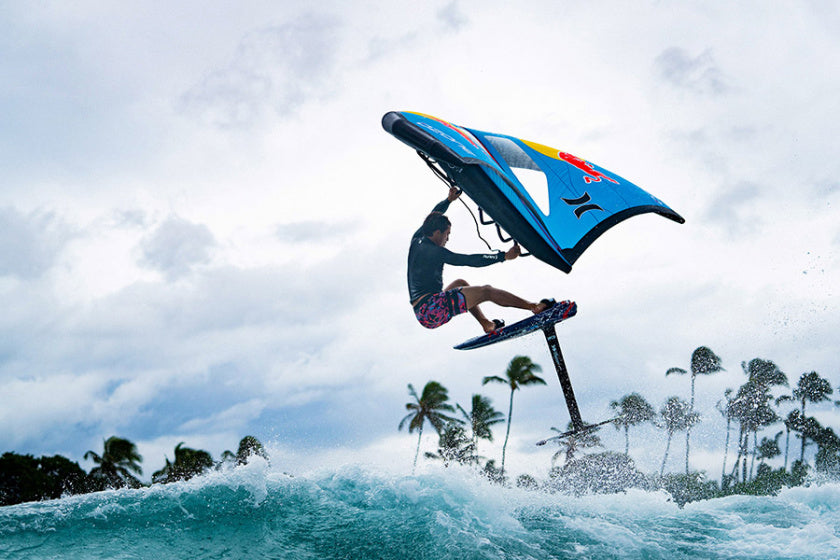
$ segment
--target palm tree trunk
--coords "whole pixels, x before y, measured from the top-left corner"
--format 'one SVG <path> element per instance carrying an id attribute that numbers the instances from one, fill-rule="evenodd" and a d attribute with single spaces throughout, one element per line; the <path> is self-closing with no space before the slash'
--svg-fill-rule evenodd
<path id="1" fill-rule="evenodd" d="M 660 477 L 663 476 L 669 452 L 673 432 L 669 431 L 666 446 L 665 452 L 662 465 L 660 471 Z"/>
<path id="2" fill-rule="evenodd" d="M 738 439 L 738 453 L 732 472 L 733 481 L 739 480 L 739 470 L 741 470 L 742 464 L 745 465 L 746 461 L 746 451 L 744 443 L 745 433 L 746 432 L 743 423 L 740 424 Z M 745 472 L 741 476 L 741 481 L 744 482 Z"/>
<path id="3" fill-rule="evenodd" d="M 740 453 L 737 457 L 736 455 L 736 461 L 735 461 L 731 472 L 730 477 L 734 483 L 738 483 L 738 474 L 740 462 Z"/>
<path id="4" fill-rule="evenodd" d="M 724 486 L 725 476 L 726 464 L 730 439 L 731 419 L 727 418 L 727 425 L 724 454 L 722 471 L 721 484 L 721 490 Z"/>
<path id="5" fill-rule="evenodd" d="M 804 465 L 804 456 L 806 444 L 806 440 L 805 433 L 804 429 L 803 429 L 801 433 L 801 445 L 800 462 Z M 801 404 L 801 414 L 803 425 L 804 426 L 805 416 L 805 400 L 803 397 Z"/>
<path id="6" fill-rule="evenodd" d="M 625 455 L 629 457 L 629 425 L 625 423 L 624 429 L 625 427 Z"/>
<path id="7" fill-rule="evenodd" d="M 514 390 L 512 388 L 510 397 L 509 410 L 506 432 L 506 435 L 502 450 L 501 471 L 501 475 L 504 476 L 504 470 L 506 451 L 506 447 L 508 442 L 510 431 L 512 418 L 513 398 L 514 394 Z"/>
<path id="8" fill-rule="evenodd" d="M 788 461 L 789 445 L 790 429 L 786 424 L 786 436 L 785 449 L 784 468 L 785 473 L 787 471 Z"/>
<path id="9" fill-rule="evenodd" d="M 732 479 L 737 482 L 738 478 L 738 471 L 742 454 L 743 423 L 739 423 L 738 446 L 738 451 L 731 475 Z"/>
<path id="10" fill-rule="evenodd" d="M 751 459 L 750 466 L 750 480 L 752 480 L 754 476 L 754 469 L 757 452 L 757 430 L 753 431 L 754 439 Z"/>
<path id="11" fill-rule="evenodd" d="M 686 443 L 685 466 L 685 472 L 688 476 L 689 472 L 689 457 L 690 439 L 690 435 L 691 427 L 689 426 L 686 431 Z"/>
<path id="12" fill-rule="evenodd" d="M 689 461 L 690 439 L 691 425 L 689 424 L 686 430 L 686 443 L 685 466 L 685 470 L 687 476 L 689 473 Z M 690 408 L 690 412 L 693 416 L 694 409 L 695 397 L 695 376 L 692 372 L 691 379 L 691 387 Z"/>
<path id="13" fill-rule="evenodd" d="M 419 430 L 418 441 L 416 449 L 413 465 L 412 474 L 414 474 L 419 454 L 421 440 L 422 436 L 423 426 L 421 423 Z"/>
<path id="14" fill-rule="evenodd" d="M 747 470 L 749 443 L 749 433 L 745 430 L 743 437 L 742 448 L 743 446 L 742 461 L 742 482 L 746 483 L 748 479 L 747 478 Z"/>
<path id="15" fill-rule="evenodd" d="M 804 455 L 806 443 L 806 439 L 804 432 L 800 434 L 801 442 L 802 442 L 801 449 L 800 458 L 800 462 L 804 464 Z"/>

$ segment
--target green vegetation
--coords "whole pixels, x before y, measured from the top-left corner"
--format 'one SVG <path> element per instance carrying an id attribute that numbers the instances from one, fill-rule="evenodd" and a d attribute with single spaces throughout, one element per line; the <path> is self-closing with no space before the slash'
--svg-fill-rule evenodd
<path id="1" fill-rule="evenodd" d="M 197 450 L 186 447 L 183 447 L 184 441 L 175 446 L 174 453 L 175 461 L 171 463 L 167 456 L 165 467 L 152 475 L 152 479 L 153 483 L 169 483 L 181 480 L 188 480 L 196 476 L 203 474 L 213 468 L 215 464 L 210 453 L 203 450 Z"/>
<path id="2" fill-rule="evenodd" d="M 713 351 L 706 347 L 699 347 L 692 354 L 690 368 L 690 373 L 691 385 L 689 409 L 687 418 L 695 418 L 695 380 L 697 375 L 710 375 L 724 370 L 721 365 L 721 360 Z M 686 441 L 685 470 L 687 476 L 689 473 L 689 461 L 690 435 L 692 422 L 689 422 L 686 427 Z M 666 371 L 666 376 L 670 374 L 687 374 L 686 370 L 676 367 L 672 367 Z"/>
<path id="3" fill-rule="evenodd" d="M 738 388 L 726 388 L 716 406 L 726 423 L 719 481 L 690 468 L 690 430 L 703 420 L 695 408 L 695 378 L 724 371 L 721 359 L 709 348 L 700 346 L 691 355 L 690 369 L 669 368 L 664 375 L 690 375 L 689 400 L 669 396 L 657 411 L 640 393 L 631 393 L 609 403 L 618 416 L 613 427 L 624 432 L 624 453 L 610 451 L 586 452 L 604 446 L 595 430 L 556 439 L 558 449 L 551 458 L 548 479 L 542 482 L 525 473 L 513 482 L 520 488 L 573 493 L 622 491 L 630 487 L 667 490 L 677 504 L 734 494 L 768 495 L 778 493 L 782 488 L 805 484 L 811 475 L 840 480 L 840 438 L 831 427 L 821 425 L 811 414 L 814 408 L 840 406 L 840 401 L 832 401 L 833 385 L 815 371 L 802 374 L 791 390 L 787 376 L 773 361 L 757 358 L 740 364 L 746 381 Z M 536 375 L 542 369 L 525 355 L 512 358 L 503 376 L 484 376 L 481 384 L 500 383 L 510 388 L 508 417 L 495 409 L 487 396 L 472 394 L 470 410 L 450 401 L 448 391 L 440 382 L 428 381 L 419 395 L 410 383 L 407 387 L 412 400 L 404 405 L 408 412 L 397 428 L 408 427 L 408 433 L 418 432 L 413 464 L 416 468 L 425 425 L 429 423 L 438 435 L 438 449 L 424 457 L 444 463 L 468 465 L 495 483 L 506 484 L 505 463 L 513 413 L 513 398 L 518 388 L 547 383 Z M 142 459 L 134 442 L 114 436 L 103 441 L 102 451 L 89 450 L 83 457 L 95 464 L 89 473 L 64 456 L 38 457 L 7 452 L 0 456 L 0 506 L 110 489 L 141 487 Z M 163 484 L 192 479 L 213 470 L 245 464 L 254 455 L 269 459 L 262 444 L 251 435 L 240 440 L 236 453 L 226 450 L 216 462 L 209 452 L 177 444 L 172 459 L 165 457 L 165 466 L 152 475 L 152 484 Z M 643 474 L 637 470 L 631 456 L 630 430 L 649 423 L 665 433 L 664 453 L 659 473 Z M 493 441 L 493 428 L 504 422 L 507 426 L 499 464 L 478 454 L 479 440 Z M 665 473 L 674 434 L 686 432 L 685 473 Z M 730 447 L 735 447 L 734 464 L 730 464 Z M 769 462 L 783 462 L 783 466 L 775 468 Z M 799 457 L 789 462 L 791 451 Z M 798 447 L 790 438 L 799 438 Z"/>
<path id="4" fill-rule="evenodd" d="M 529 357 L 523 356 L 516 356 L 511 361 L 505 372 L 505 378 L 494 376 L 483 377 L 482 386 L 492 382 L 505 384 L 510 387 L 510 400 L 506 432 L 505 441 L 502 448 L 501 469 L 502 477 L 504 473 L 505 454 L 509 438 L 513 411 L 513 398 L 516 390 L 523 386 L 538 384 L 546 385 L 546 381 L 534 374 L 541 372 L 541 367 L 533 363 Z"/>
<path id="5" fill-rule="evenodd" d="M 32 455 L 21 455 L 7 452 L 0 456 L 0 505 L 9 505 L 23 502 L 59 498 L 66 494 L 75 494 L 89 491 L 92 486 L 87 474 L 80 468 L 78 464 L 60 456 L 34 458 Z"/>
<path id="6" fill-rule="evenodd" d="M 141 464 L 143 460 L 133 442 L 123 438 L 113 436 L 103 441 L 103 452 L 88 451 L 83 458 L 93 461 L 95 465 L 88 474 L 77 463 L 59 455 L 39 458 L 7 452 L 0 456 L 0 507 L 24 502 L 57 499 L 65 496 L 119 488 L 139 488 L 145 485 L 134 476 L 142 474 Z M 245 464 L 251 456 L 256 455 L 269 459 L 262 445 L 254 436 L 247 436 L 241 440 L 236 454 L 226 450 L 221 461 L 215 462 L 207 451 L 187 448 L 182 441 L 174 448 L 174 463 L 166 457 L 166 466 L 152 475 L 153 484 L 174 482 L 188 479 L 222 467 L 226 464 L 239 465 Z"/>
<path id="7" fill-rule="evenodd" d="M 554 468 L 556 461 L 562 456 L 564 456 L 564 465 L 572 464 L 579 450 L 598 447 L 603 447 L 600 437 L 596 434 L 598 430 L 590 430 L 577 434 L 572 434 L 557 440 L 559 445 L 559 450 L 552 456 L 551 461 L 552 468 Z M 570 421 L 567 425 L 565 431 L 552 426 L 551 430 L 560 433 L 568 433 L 574 429 L 574 424 Z"/>
<path id="8" fill-rule="evenodd" d="M 490 399 L 479 394 L 472 395 L 472 408 L 468 414 L 459 404 L 457 407 L 462 413 L 472 430 L 472 439 L 473 443 L 477 449 L 479 439 L 493 440 L 492 426 L 505 421 L 504 415 L 493 408 Z"/>
<path id="9" fill-rule="evenodd" d="M 113 436 L 104 441 L 104 450 L 101 456 L 93 451 L 86 452 L 83 458 L 92 460 L 97 466 L 93 468 L 89 474 L 90 478 L 97 489 L 103 490 L 107 488 L 121 488 L 127 486 L 133 488 L 139 488 L 142 484 L 133 474 L 143 474 L 140 465 L 142 458 L 137 451 L 136 445 L 128 440 Z"/>
<path id="10" fill-rule="evenodd" d="M 840 439 L 831 427 L 822 426 L 816 418 L 806 415 L 817 405 L 840 406 L 840 401 L 832 402 L 832 384 L 815 372 L 803 373 L 789 394 L 779 394 L 789 385 L 787 376 L 773 361 L 757 358 L 740 364 L 746 380 L 738 389 L 726 388 L 716 408 L 726 421 L 726 432 L 720 436 L 723 444 L 721 477 L 719 481 L 690 468 L 691 429 L 702 421 L 702 416 L 695 408 L 696 378 L 725 371 L 720 357 L 707 347 L 701 346 L 692 353 L 689 370 L 673 367 L 665 372 L 666 377 L 675 374 L 691 376 L 687 401 L 677 396 L 668 397 L 657 411 L 640 393 L 631 393 L 611 402 L 610 406 L 618 415 L 613 427 L 624 432 L 624 454 L 606 451 L 587 455 L 584 450 L 603 446 L 595 430 L 558 439 L 559 449 L 551 458 L 549 478 L 541 483 L 529 474 L 520 475 L 515 482 L 518 487 L 571 493 L 620 491 L 631 487 L 666 490 L 681 507 L 687 502 L 735 494 L 767 495 L 776 493 L 783 488 L 805 484 L 809 474 L 835 479 L 840 478 Z M 429 420 L 439 437 L 437 452 L 425 454 L 427 458 L 441 460 L 445 466 L 456 463 L 472 466 L 493 482 L 508 484 L 504 468 L 513 410 L 513 394 L 522 386 L 546 383 L 534 374 L 542 370 L 526 356 L 516 356 L 510 362 L 504 376 L 484 376 L 482 384 L 494 382 L 510 386 L 510 401 L 500 465 L 477 454 L 478 439 L 492 440 L 492 427 L 504 421 L 504 416 L 493 409 L 490 399 L 478 394 L 472 395 L 472 410 L 469 414 L 460 404 L 449 404 L 448 390 L 436 382 L 430 382 L 429 404 L 422 404 L 428 395 L 418 399 L 411 384 L 408 391 L 418 402 L 405 405 L 412 412 L 400 424 L 400 428 L 411 418 L 410 432 L 421 427 L 424 419 Z M 637 470 L 631 457 L 630 428 L 650 424 L 664 432 L 665 448 L 659 473 L 643 474 Z M 685 473 L 665 473 L 674 434 L 686 433 Z M 797 460 L 788 467 L 792 433 L 800 441 Z M 467 422 L 439 413 L 459 409 Z M 728 464 L 732 441 L 737 441 L 734 464 Z M 768 463 L 783 455 L 783 467 L 774 468 Z M 806 459 L 806 450 L 815 446 L 811 464 Z M 465 432 L 464 423 L 471 427 L 471 436 Z M 415 468 L 420 445 L 418 437 Z M 562 467 L 555 464 L 562 458 Z"/>
<path id="11" fill-rule="evenodd" d="M 682 431 L 688 432 L 691 426 L 699 422 L 699 415 L 691 410 L 691 406 L 677 396 L 673 396 L 668 398 L 659 411 L 659 417 L 656 425 L 666 431 L 667 435 L 667 440 L 664 457 L 660 471 L 660 476 L 663 476 L 669 453 L 672 438 L 675 432 Z"/>
<path id="12" fill-rule="evenodd" d="M 400 431 L 407 421 L 409 433 L 418 430 L 418 441 L 413 464 L 416 467 L 424 425 L 428 421 L 440 436 L 447 424 L 459 424 L 460 420 L 443 414 L 443 412 L 454 412 L 455 408 L 448 403 L 448 390 L 439 383 L 431 380 L 424 387 L 422 396 L 418 396 L 412 384 L 408 385 L 409 393 L 415 401 L 406 403 L 405 408 L 411 412 L 402 419 L 399 426 Z"/>
<path id="13" fill-rule="evenodd" d="M 612 409 L 618 412 L 618 419 L 613 424 L 616 429 L 624 428 L 625 434 L 625 455 L 629 456 L 629 427 L 634 426 L 652 421 L 655 417 L 656 413 L 653 407 L 639 393 L 632 393 L 623 397 L 620 400 L 609 403 Z"/>

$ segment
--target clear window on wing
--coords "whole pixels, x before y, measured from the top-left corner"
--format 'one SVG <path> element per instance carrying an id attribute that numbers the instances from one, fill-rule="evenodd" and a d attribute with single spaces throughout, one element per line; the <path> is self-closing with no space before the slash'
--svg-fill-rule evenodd
<path id="1" fill-rule="evenodd" d="M 517 144 L 511 139 L 505 137 L 488 135 L 484 137 L 489 141 L 511 169 L 516 177 L 526 190 L 533 201 L 545 215 L 549 215 L 549 200 L 548 181 L 546 175 L 532 158 Z"/>

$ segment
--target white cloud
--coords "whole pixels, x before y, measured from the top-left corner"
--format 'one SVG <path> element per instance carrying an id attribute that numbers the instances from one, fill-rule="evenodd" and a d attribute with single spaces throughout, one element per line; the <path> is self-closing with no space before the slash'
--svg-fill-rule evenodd
<path id="1" fill-rule="evenodd" d="M 238 403 L 207 418 L 191 419 L 181 426 L 181 430 L 187 433 L 205 433 L 224 430 L 232 431 L 236 433 L 244 433 L 248 431 L 248 425 L 259 418 L 262 412 L 266 407 L 266 403 L 261 399 L 252 399 L 245 402 Z"/>
<path id="2" fill-rule="evenodd" d="M 459 31 L 469 23 L 469 19 L 463 12 L 459 4 L 458 0 L 452 0 L 438 11 L 438 16 L 447 28 L 453 31 Z"/>
<path id="3" fill-rule="evenodd" d="M 728 92 L 729 88 L 721 70 L 717 66 L 714 56 L 709 49 L 696 56 L 691 56 L 685 49 L 677 47 L 669 47 L 657 56 L 655 64 L 660 74 L 665 80 L 678 87 L 687 89 L 696 93 L 718 95 Z"/>
<path id="4" fill-rule="evenodd" d="M 169 279 L 176 279 L 188 273 L 194 266 L 209 263 L 211 256 L 211 249 L 216 245 L 216 241 L 206 224 L 195 224 L 177 216 L 170 216 L 153 231 L 141 244 L 141 255 L 140 264 L 157 270 L 165 274 Z"/>
<path id="5" fill-rule="evenodd" d="M 307 242 L 330 241 L 342 243 L 345 238 L 357 228 L 357 225 L 349 222 L 341 223 L 325 222 L 313 220 L 281 224 L 276 227 L 276 235 L 281 241 L 292 242 Z"/>
<path id="6" fill-rule="evenodd" d="M 716 222 L 722 224 L 732 235 L 747 234 L 761 229 L 762 224 L 761 211 L 761 187 L 755 184 L 747 182 L 742 183 L 729 187 L 718 195 L 711 203 L 704 216 L 710 222 Z"/>
<path id="7" fill-rule="evenodd" d="M 282 117 L 287 116 L 309 101 L 320 101 L 334 92 L 336 52 L 338 48 L 339 23 L 332 18 L 319 15 L 307 15 L 290 22 L 258 29 L 247 34 L 241 41 L 227 66 L 210 72 L 182 96 L 182 105 L 186 111 L 199 114 L 207 121 L 221 127 L 249 126 L 265 116 L 268 109 Z"/>
<path id="8" fill-rule="evenodd" d="M 53 213 L 35 212 L 24 214 L 11 207 L 0 208 L 0 272 L 0 276 L 8 275 L 26 280 L 36 279 L 48 271 L 55 263 L 60 252 L 67 242 L 72 233 L 69 227 L 56 218 Z"/>

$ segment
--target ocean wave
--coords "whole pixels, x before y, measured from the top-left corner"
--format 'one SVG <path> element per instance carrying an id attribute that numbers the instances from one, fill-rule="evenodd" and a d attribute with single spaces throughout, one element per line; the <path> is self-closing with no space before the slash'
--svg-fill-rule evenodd
<path id="1" fill-rule="evenodd" d="M 455 468 L 435 470 L 418 476 L 396 476 L 357 465 L 297 478 L 274 470 L 259 459 L 248 465 L 184 482 L 135 490 L 118 490 L 0 508 L 0 558 L 292 558 L 467 559 L 746 558 L 779 559 L 840 558 L 840 485 L 833 484 L 787 489 L 775 497 L 738 496 L 691 503 L 680 509 L 667 493 L 633 490 L 619 494 L 575 497 L 494 485 L 470 471 Z"/>

